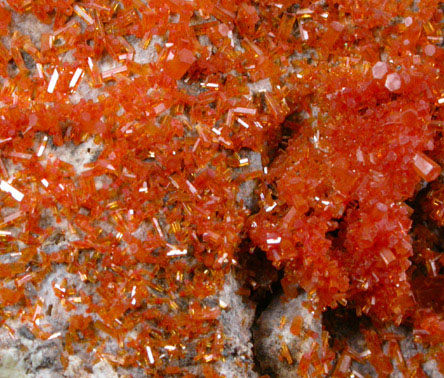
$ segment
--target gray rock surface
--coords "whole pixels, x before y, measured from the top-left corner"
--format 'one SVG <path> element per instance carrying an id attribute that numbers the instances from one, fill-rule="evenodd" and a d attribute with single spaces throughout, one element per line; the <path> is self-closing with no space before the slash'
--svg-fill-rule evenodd
<path id="1" fill-rule="evenodd" d="M 251 179 L 245 181 L 240 184 L 239 190 L 237 194 L 237 200 L 242 202 L 249 210 L 254 211 L 257 207 L 257 198 L 254 192 L 256 185 L 256 180 Z M 246 151 L 241 153 L 241 159 L 247 159 L 248 165 L 239 169 L 236 175 L 241 174 L 246 174 L 250 173 L 263 170 L 260 152 Z"/>
<path id="2" fill-rule="evenodd" d="M 251 329 L 254 318 L 255 308 L 252 303 L 243 300 L 243 298 L 236 293 L 240 287 L 239 283 L 236 279 L 233 274 L 229 274 L 226 279 L 225 285 L 219 297 L 219 304 L 224 309 L 221 316 L 221 322 L 224 328 L 225 342 L 225 361 L 216 363 L 218 372 L 227 378 L 234 377 L 256 378 L 258 375 L 253 371 L 254 363 L 253 349 Z"/>
<path id="3" fill-rule="evenodd" d="M 297 370 L 299 362 L 303 354 L 309 352 L 313 341 L 319 341 L 307 336 L 307 331 L 316 332 L 320 337 L 322 329 L 321 319 L 317 318 L 301 304 L 308 299 L 306 294 L 300 294 L 298 297 L 289 301 L 284 301 L 283 296 L 275 298 L 269 306 L 260 316 L 253 332 L 255 354 L 262 371 L 269 374 L 277 378 L 298 378 Z M 302 329 L 300 335 L 294 335 L 290 330 L 291 324 L 295 316 L 301 316 L 303 320 Z M 282 357 L 283 348 L 287 348 L 291 356 L 291 362 Z"/>

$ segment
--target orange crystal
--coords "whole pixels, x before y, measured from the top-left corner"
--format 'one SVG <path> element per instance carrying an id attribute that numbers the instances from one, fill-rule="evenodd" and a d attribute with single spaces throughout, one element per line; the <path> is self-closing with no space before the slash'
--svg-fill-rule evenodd
<path id="1" fill-rule="evenodd" d="M 225 354 L 219 321 L 221 309 L 207 304 L 223 285 L 246 233 L 276 267 L 284 270 L 283 288 L 288 297 L 297 294 L 300 286 L 309 293 L 313 305 L 321 312 L 328 307 L 347 306 L 380 322 L 414 324 L 416 338 L 434 346 L 430 353 L 444 371 L 444 326 L 442 301 L 436 300 L 441 293 L 444 260 L 436 247 L 436 235 L 444 223 L 443 190 L 439 181 L 429 188 L 413 230 L 409 202 L 417 195 L 420 179 L 430 182 L 438 179 L 443 161 L 444 90 L 441 22 L 443 17 L 436 1 L 419 2 L 414 12 L 409 1 L 383 2 L 328 1 L 324 2 L 184 1 L 116 1 L 84 2 L 10 0 L 0 8 L 0 73 L 2 77 L 0 120 L 0 248 L 10 259 L 0 265 L 2 319 L 17 316 L 32 325 L 32 333 L 46 340 L 54 334 L 39 326 L 48 312 L 47 304 L 33 294 L 57 267 L 81 280 L 53 282 L 53 292 L 66 311 L 83 308 L 92 316 L 71 315 L 63 333 L 67 353 L 74 353 L 78 344 L 85 343 L 95 354 L 91 359 L 105 359 L 116 365 L 143 369 L 147 375 L 175 374 L 192 377 L 180 362 L 191 356 L 206 377 L 217 377 L 212 365 Z M 342 350 L 336 367 L 331 366 L 336 350 L 328 350 L 328 337 L 323 337 L 323 345 L 311 348 L 294 367 L 302 374 L 347 376 L 353 354 Z M 81 168 L 63 160 L 52 147 L 83 146 L 93 142 L 101 147 L 96 158 Z M 382 377 L 393 370 L 376 331 L 365 330 L 372 363 Z M 15 16 L 25 13 L 54 28 L 41 36 L 38 49 L 32 36 L 16 32 Z M 258 180 L 259 212 L 253 215 L 236 199 L 243 179 Z M 241 150 L 261 152 L 264 171 L 236 177 L 235 170 L 250 165 L 238 156 Z M 420 376 L 422 356 L 400 369 Z M 302 321 L 295 317 L 290 328 L 294 334 L 301 335 Z M 105 352 L 108 336 L 116 342 L 116 355 Z M 282 344 L 282 357 L 292 365 L 292 351 Z M 89 84 L 94 101 L 79 92 Z M 52 249 L 54 239 L 64 239 L 71 241 Z M 392 342 L 389 349 L 393 355 L 399 352 Z M 241 295 L 251 295 L 249 288 L 241 288 Z"/>
<path id="2" fill-rule="evenodd" d="M 413 160 L 415 169 L 418 174 L 427 182 L 435 180 L 441 172 L 441 167 L 426 155 L 422 153 L 419 153 L 414 156 Z"/>

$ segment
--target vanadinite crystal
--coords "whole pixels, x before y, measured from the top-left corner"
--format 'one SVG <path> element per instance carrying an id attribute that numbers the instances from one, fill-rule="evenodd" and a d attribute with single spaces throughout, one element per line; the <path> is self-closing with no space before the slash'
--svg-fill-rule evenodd
<path id="1" fill-rule="evenodd" d="M 283 270 L 282 288 L 289 299 L 306 290 L 310 301 L 306 305 L 319 315 L 327 309 L 347 308 L 373 325 L 361 330 L 369 352 L 361 358 L 350 346 L 329 342 L 327 332 L 294 367 L 300 376 L 353 376 L 352 361 L 369 362 L 381 377 L 388 377 L 395 368 L 406 377 L 425 376 L 421 364 L 432 358 L 444 374 L 444 254 L 444 185 L 440 175 L 444 159 L 443 13 L 439 1 L 327 1 L 141 0 L 46 1 L 10 0 L 0 3 L 0 324 L 14 337 L 16 324 L 26 324 L 34 337 L 45 340 L 62 338 L 64 351 L 59 358 L 66 369 L 73 355 L 88 352 L 87 363 L 106 361 L 130 375 L 142 372 L 146 376 L 220 377 L 216 364 L 229 355 L 220 318 L 223 311 L 231 311 L 216 298 L 242 251 L 241 241 L 263 251 L 276 269 Z M 409 326 L 425 352 L 404 358 L 398 344 L 399 336 L 386 331 L 388 326 Z M 255 180 L 257 204 L 247 209 L 240 197 L 244 182 Z M 57 302 L 66 325 L 57 329 L 47 320 Z M 248 153 L 261 154 L 264 170 L 244 169 L 251 164 Z M 293 364 L 292 350 L 282 343 L 282 361 Z M 293 334 L 300 335 L 304 319 L 290 319 Z M 42 290 L 51 290 L 52 304 L 39 295 Z"/>

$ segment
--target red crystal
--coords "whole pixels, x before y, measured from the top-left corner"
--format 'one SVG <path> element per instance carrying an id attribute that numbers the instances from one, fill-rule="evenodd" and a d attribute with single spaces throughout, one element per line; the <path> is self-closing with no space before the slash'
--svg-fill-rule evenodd
<path id="1" fill-rule="evenodd" d="M 190 67 L 196 60 L 195 56 L 191 50 L 184 48 L 178 51 L 170 50 L 166 58 L 165 65 L 166 73 L 174 79 L 178 80 L 182 78 Z"/>
<path id="2" fill-rule="evenodd" d="M 444 159 L 444 107 L 442 13 L 436 2 L 367 2 L 345 1 L 338 2 L 168 1 L 83 2 L 10 0 L 0 7 L 0 102 L 0 246 L 6 262 L 0 263 L 2 322 L 7 328 L 9 316 L 30 323 L 34 335 L 47 340 L 52 334 L 43 325 L 49 305 L 35 294 L 57 268 L 73 278 L 51 282 L 55 295 L 66 312 L 81 309 L 92 315 L 72 315 L 62 331 L 67 353 L 73 353 L 81 342 L 96 354 L 91 359 L 106 359 L 116 366 L 144 369 L 147 375 L 191 375 L 180 363 L 191 356 L 205 377 L 217 377 L 213 364 L 223 357 L 224 342 L 220 330 L 221 309 L 212 304 L 236 258 L 241 240 L 247 233 L 277 269 L 284 269 L 282 287 L 289 298 L 304 288 L 317 312 L 343 305 L 369 317 L 377 324 L 413 325 L 415 339 L 433 347 L 404 362 L 398 344 L 379 328 L 363 330 L 372 363 L 381 377 L 393 372 L 392 359 L 397 358 L 399 371 L 409 376 L 425 376 L 420 364 L 432 357 L 444 371 L 444 311 L 441 298 L 444 260 L 437 241 L 444 223 L 444 188 L 439 176 Z M 281 346 L 281 357 L 302 374 L 347 376 L 357 355 L 350 350 L 329 350 L 328 334 L 320 345 L 315 345 L 297 361 L 285 342 Z M 257 181 L 258 212 L 252 216 L 238 199 L 242 181 Z M 240 156 L 247 150 L 261 153 L 264 170 L 238 174 L 251 163 Z M 21 16 L 49 26 L 40 36 L 20 26 Z M 291 324 L 293 334 L 302 335 L 302 320 L 296 317 Z M 86 162 L 71 164 L 69 154 L 61 155 L 68 148 Z M 117 353 L 106 353 L 107 337 L 115 340 Z M 252 290 L 243 286 L 237 294 L 251 296 Z M 420 179 L 433 183 L 423 189 Z"/>
<path id="3" fill-rule="evenodd" d="M 413 160 L 415 169 L 418 174 L 426 181 L 432 181 L 436 179 L 439 175 L 441 171 L 441 167 L 423 153 L 419 153 L 414 156 Z"/>

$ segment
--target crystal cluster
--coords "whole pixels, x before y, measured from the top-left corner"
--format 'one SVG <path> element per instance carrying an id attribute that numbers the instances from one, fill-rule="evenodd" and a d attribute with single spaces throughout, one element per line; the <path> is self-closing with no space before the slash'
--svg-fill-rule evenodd
<path id="1" fill-rule="evenodd" d="M 369 349 L 368 359 L 382 378 L 393 372 L 393 361 L 405 376 L 422 376 L 421 363 L 432 356 L 444 371 L 443 258 L 437 240 L 444 222 L 444 189 L 439 178 L 444 158 L 442 127 L 444 98 L 442 16 L 438 1 L 323 1 L 141 0 L 48 1 L 10 0 L 0 5 L 0 254 L 0 323 L 14 334 L 8 322 L 17 319 L 29 325 L 34 336 L 43 339 L 63 337 L 65 350 L 61 358 L 66 367 L 70 355 L 85 346 L 95 360 L 106 360 L 116 367 L 142 369 L 148 376 L 218 377 L 213 365 L 224 356 L 224 336 L 218 319 L 225 306 L 211 300 L 224 284 L 225 275 L 237 261 L 238 246 L 247 235 L 285 275 L 281 283 L 288 298 L 304 289 L 317 313 L 343 305 L 373 319 L 376 328 L 363 330 Z M 301 357 L 298 374 L 347 376 L 352 359 L 360 359 L 348 349 L 340 351 L 328 349 L 328 335 L 323 332 L 322 341 Z M 62 267 L 82 284 L 65 279 L 51 282 L 54 293 L 69 316 L 68 329 L 54 330 L 46 320 L 47 306 L 35 293 L 54 271 Z M 386 323 L 410 325 L 429 353 L 404 360 L 395 340 L 376 326 Z M 97 157 L 79 168 L 57 157 L 57 149 L 90 143 L 100 147 Z M 237 199 L 241 182 L 256 179 L 259 210 L 254 215 Z M 241 154 L 246 150 L 261 152 L 265 170 L 239 174 L 239 169 L 251 163 Z M 31 16 L 51 30 L 37 35 L 24 32 L 17 24 L 20 17 Z M 120 346 L 112 354 L 106 349 L 110 338 Z M 61 248 L 47 248 L 54 239 L 67 241 Z M 78 95 L 83 85 L 88 87 L 92 98 Z M 201 369 L 192 371 L 180 364 L 185 360 Z M 286 348 L 284 358 L 292 363 L 291 351 Z M 303 328 L 296 320 L 293 329 Z"/>
<path id="2" fill-rule="evenodd" d="M 298 51 L 311 55 L 307 61 L 293 60 L 296 73 L 287 79 L 296 109 L 307 114 L 296 123 L 289 119 L 287 127 L 291 135 L 270 166 L 260 190 L 261 211 L 249 218 L 250 236 L 276 266 L 285 270 L 283 286 L 288 297 L 296 295 L 298 285 L 308 292 L 317 310 L 342 306 L 354 308 L 359 316 L 367 315 L 376 321 L 412 325 L 418 340 L 428 343 L 443 367 L 442 343 L 443 339 L 442 274 L 439 250 L 428 245 L 427 255 L 423 249 L 413 248 L 411 230 L 413 209 L 405 202 L 414 198 L 424 182 L 435 181 L 441 173 L 442 138 L 440 126 L 443 84 L 441 75 L 442 37 L 441 29 L 442 11 L 432 2 L 418 4 L 420 10 L 411 8 L 408 2 L 360 4 L 345 1 L 310 5 L 297 11 L 302 46 Z M 378 334 L 368 333 L 368 346 L 372 356 L 370 360 L 381 377 L 392 373 L 391 355 L 384 356 Z M 439 184 L 427 195 L 430 218 L 443 221 L 442 190 Z M 407 376 L 424 374 L 417 362 L 401 360 L 399 369 Z M 346 352 L 336 363 L 337 375 L 346 374 L 354 357 Z M 413 237 L 420 246 L 429 236 L 414 233 Z M 307 369 L 300 374 L 316 375 L 316 370 Z"/>

